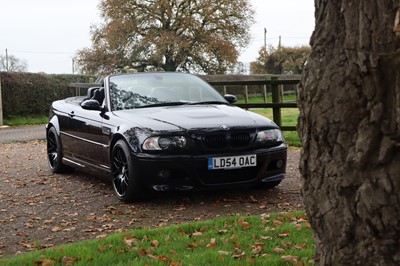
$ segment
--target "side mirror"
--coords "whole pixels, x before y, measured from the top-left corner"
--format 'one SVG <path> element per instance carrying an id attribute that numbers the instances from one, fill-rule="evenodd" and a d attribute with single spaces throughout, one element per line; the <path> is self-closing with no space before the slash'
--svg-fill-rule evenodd
<path id="1" fill-rule="evenodd" d="M 235 103 L 237 100 L 236 96 L 235 95 L 227 94 L 225 95 L 224 96 L 225 100 L 226 100 L 231 104 Z"/>
<path id="2" fill-rule="evenodd" d="M 81 107 L 86 110 L 88 110 L 101 111 L 102 109 L 98 101 L 93 99 L 88 99 L 90 100 L 86 100 L 81 103 Z"/>

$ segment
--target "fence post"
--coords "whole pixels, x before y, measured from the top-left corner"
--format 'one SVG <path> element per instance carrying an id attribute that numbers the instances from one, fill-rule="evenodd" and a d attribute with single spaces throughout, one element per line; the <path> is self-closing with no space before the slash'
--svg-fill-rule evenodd
<path id="1" fill-rule="evenodd" d="M 249 97 L 248 92 L 248 85 L 245 85 L 245 103 L 248 103 L 248 95 Z"/>
<path id="2" fill-rule="evenodd" d="M 0 126 L 3 126 L 3 109 L 2 96 L 1 81 L 1 73 L 0 76 Z"/>
<path id="3" fill-rule="evenodd" d="M 279 89 L 280 86 L 276 84 L 272 84 L 271 86 L 272 92 L 272 102 L 275 103 L 280 103 L 281 101 L 281 99 Z M 282 126 L 281 112 L 281 108 L 279 107 L 273 107 L 273 119 L 276 124 L 280 127 Z M 271 77 L 271 80 L 278 80 L 278 77 Z"/>
<path id="4" fill-rule="evenodd" d="M 267 89 L 267 85 L 264 84 L 263 87 L 264 103 L 267 103 L 268 101 Z"/>

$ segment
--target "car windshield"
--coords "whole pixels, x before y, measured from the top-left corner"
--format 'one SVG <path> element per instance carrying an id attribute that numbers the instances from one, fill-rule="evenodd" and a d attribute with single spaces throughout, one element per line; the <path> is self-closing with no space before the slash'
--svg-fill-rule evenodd
<path id="1" fill-rule="evenodd" d="M 160 106 L 168 106 L 189 104 L 216 103 L 227 104 L 227 101 L 213 88 L 207 83 L 194 75 L 178 73 L 134 73 L 136 74 L 118 75 L 109 77 L 111 104 L 112 110 L 120 110 Z"/>

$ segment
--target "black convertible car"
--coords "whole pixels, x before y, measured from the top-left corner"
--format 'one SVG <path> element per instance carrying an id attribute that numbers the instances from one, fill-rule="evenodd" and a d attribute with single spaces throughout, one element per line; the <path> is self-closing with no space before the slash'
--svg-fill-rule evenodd
<path id="1" fill-rule="evenodd" d="M 105 78 L 102 87 L 90 88 L 86 97 L 74 97 L 56 101 L 52 104 L 47 128 L 47 148 L 49 165 L 52 171 L 57 173 L 61 172 L 67 167 L 71 167 L 111 176 L 114 189 L 120 199 L 128 202 L 146 197 L 152 191 L 168 191 L 250 185 L 262 185 L 273 187 L 279 184 L 285 175 L 287 148 L 282 134 L 277 125 L 267 118 L 232 105 L 237 99 L 232 95 L 222 96 L 207 83 L 196 76 L 179 73 L 136 73 L 109 76 Z"/>

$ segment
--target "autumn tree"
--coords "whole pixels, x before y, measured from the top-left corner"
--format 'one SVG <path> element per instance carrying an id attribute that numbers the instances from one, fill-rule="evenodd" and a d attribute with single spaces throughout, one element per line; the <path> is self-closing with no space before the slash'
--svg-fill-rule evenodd
<path id="1" fill-rule="evenodd" d="M 300 166 L 302 175 L 304 203 L 317 240 L 317 262 L 321 265 L 400 265 L 400 103 L 400 39 L 395 30 L 400 31 L 400 0 L 362 1 L 345 1 L 315 0 L 315 11 L 316 26 L 311 39 L 312 52 L 309 58 L 299 89 L 299 104 L 300 108 L 299 129 L 303 146 Z"/>
<path id="2" fill-rule="evenodd" d="M 251 63 L 251 72 L 255 74 L 285 74 L 283 73 L 301 74 L 307 62 L 308 57 L 311 51 L 310 46 L 292 47 L 281 47 L 275 48 L 270 46 L 261 48 L 257 60 Z"/>
<path id="3" fill-rule="evenodd" d="M 26 60 L 15 57 L 17 56 L 11 55 L 0 55 L 0 71 L 15 72 L 23 72 L 27 71 L 28 67 Z"/>
<path id="4" fill-rule="evenodd" d="M 161 69 L 167 71 L 201 71 L 207 73 L 223 73 L 236 62 L 240 49 L 246 46 L 250 39 L 249 31 L 253 22 L 254 12 L 248 0 L 152 0 L 131 1 L 119 0 L 103 0 L 100 4 L 100 10 L 104 23 L 92 28 L 92 47 L 84 49 L 78 52 L 77 60 L 84 72 L 95 73 L 113 72 L 118 67 L 132 66 L 140 71 L 151 69 Z"/>

